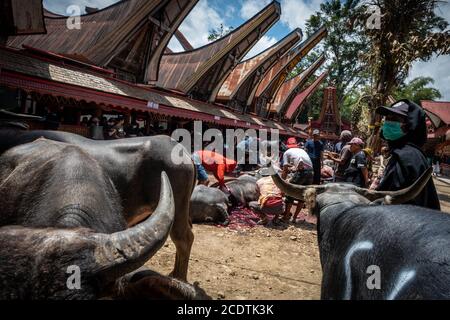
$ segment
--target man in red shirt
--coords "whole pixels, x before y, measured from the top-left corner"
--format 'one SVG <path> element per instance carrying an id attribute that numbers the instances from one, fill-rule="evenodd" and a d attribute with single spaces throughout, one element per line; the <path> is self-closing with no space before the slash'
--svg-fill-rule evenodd
<path id="1" fill-rule="evenodd" d="M 221 188 L 226 187 L 224 182 L 226 173 L 230 173 L 236 168 L 237 162 L 231 159 L 229 159 L 218 153 L 211 151 L 205 150 L 202 150 L 195 152 L 198 156 L 198 158 L 202 166 L 208 171 L 212 172 L 216 179 L 218 180 L 219 186 Z"/>

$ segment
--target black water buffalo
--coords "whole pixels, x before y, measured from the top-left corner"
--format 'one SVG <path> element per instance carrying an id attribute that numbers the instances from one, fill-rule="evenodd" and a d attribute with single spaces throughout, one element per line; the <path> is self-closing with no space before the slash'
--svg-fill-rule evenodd
<path id="1" fill-rule="evenodd" d="M 237 206 L 241 205 L 244 206 L 248 206 L 249 203 L 253 201 L 257 201 L 260 195 L 259 190 L 256 183 L 257 179 L 254 177 L 248 175 L 244 175 L 233 181 L 227 182 L 226 185 L 229 189 L 232 195 L 231 200 L 233 206 Z"/>
<path id="2" fill-rule="evenodd" d="M 450 299 L 450 216 L 441 212 L 410 205 L 400 205 L 417 196 L 428 181 L 431 175 L 431 168 L 408 189 L 391 192 L 371 191 L 344 184 L 330 184 L 323 186 L 299 186 L 290 184 L 284 181 L 277 175 L 273 175 L 274 181 L 281 190 L 290 196 L 305 201 L 310 210 L 318 216 L 318 240 L 323 274 L 321 295 L 323 299 Z"/>
<path id="3" fill-rule="evenodd" d="M 190 212 L 192 222 L 197 223 L 209 222 L 222 223 L 226 223 L 228 220 L 228 209 L 231 205 L 226 194 L 217 188 L 212 188 L 201 185 L 195 187 L 191 197 Z"/>
<path id="4" fill-rule="evenodd" d="M 78 147 L 87 155 L 96 161 L 111 180 L 119 195 L 121 208 L 128 226 L 132 226 L 146 219 L 155 208 L 158 202 L 158 196 L 160 188 L 160 177 L 162 170 L 167 173 L 175 195 L 175 219 L 170 235 L 176 246 L 176 253 L 175 266 L 171 275 L 182 280 L 186 280 L 191 247 L 193 242 L 192 226 L 189 215 L 189 209 L 190 197 L 195 184 L 195 169 L 189 154 L 175 141 L 167 136 L 161 136 L 134 138 L 108 141 L 96 141 L 74 134 L 56 131 L 22 131 L 5 128 L 0 130 L 0 154 L 12 147 L 33 141 L 41 137 L 52 140 L 71 144 Z M 178 162 L 173 162 L 173 154 L 177 154 Z"/>
<path id="5" fill-rule="evenodd" d="M 169 179 L 164 172 L 160 173 L 159 202 L 151 217 L 128 229 L 119 194 L 108 175 L 95 159 L 78 146 L 42 139 L 10 149 L 0 156 L 0 250 L 0 299 L 94 299 L 116 294 L 116 282 L 123 276 L 141 267 L 166 241 L 174 221 L 175 203 Z M 79 270 L 79 285 L 74 287 L 67 284 L 73 267 Z"/>

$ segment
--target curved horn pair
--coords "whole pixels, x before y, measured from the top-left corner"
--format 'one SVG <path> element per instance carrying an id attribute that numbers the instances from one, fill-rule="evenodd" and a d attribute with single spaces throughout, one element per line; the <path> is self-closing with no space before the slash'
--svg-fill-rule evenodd
<path id="1" fill-rule="evenodd" d="M 350 189 L 365 197 L 372 202 L 383 199 L 382 203 L 387 205 L 400 204 L 408 202 L 418 196 L 430 179 L 432 172 L 432 168 L 428 168 L 412 185 L 404 189 L 396 191 L 377 191 L 351 186 Z M 317 193 L 325 192 L 326 187 L 322 185 L 314 185 L 304 186 L 291 184 L 285 181 L 273 170 L 272 173 L 272 178 L 277 187 L 287 195 L 300 200 L 304 200 L 304 194 L 306 190 L 312 188 L 316 189 Z"/>
<path id="2" fill-rule="evenodd" d="M 396 191 L 378 191 L 355 187 L 354 191 L 360 194 L 373 202 L 382 199 L 383 199 L 382 204 L 390 205 L 407 203 L 417 197 L 426 185 L 431 177 L 432 175 L 432 168 L 430 167 L 410 186 L 406 188 Z"/>
<path id="3" fill-rule="evenodd" d="M 325 186 L 317 185 L 311 185 L 305 186 L 292 184 L 282 179 L 274 169 L 272 164 L 268 166 L 273 180 L 276 186 L 283 192 L 287 195 L 300 200 L 304 200 L 304 194 L 306 190 L 312 188 L 316 189 L 317 193 L 321 193 L 321 192 L 325 191 Z"/>

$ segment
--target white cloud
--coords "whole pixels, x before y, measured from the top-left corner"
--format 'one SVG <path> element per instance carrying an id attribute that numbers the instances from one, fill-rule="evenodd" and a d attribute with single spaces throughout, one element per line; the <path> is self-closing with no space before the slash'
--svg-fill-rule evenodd
<path id="1" fill-rule="evenodd" d="M 252 17 L 272 1 L 270 0 L 244 0 L 240 11 L 240 15 L 243 19 L 247 20 Z"/>
<path id="2" fill-rule="evenodd" d="M 182 24 L 179 29 L 195 49 L 208 43 L 209 31 L 214 28 L 218 28 L 222 23 L 226 29 L 227 26 L 224 19 L 221 14 L 209 5 L 208 0 L 200 0 Z M 168 47 L 175 52 L 180 52 L 176 46 L 172 46 L 173 42 L 172 40 Z"/>
<path id="3" fill-rule="evenodd" d="M 435 11 L 436 14 L 441 17 L 445 19 L 450 23 L 450 2 L 446 1 L 439 4 L 437 9 Z"/>
<path id="4" fill-rule="evenodd" d="M 232 5 L 228 5 L 225 10 L 225 15 L 226 17 L 231 19 L 232 18 L 233 18 L 235 14 L 237 9 L 236 7 Z"/>
<path id="5" fill-rule="evenodd" d="M 441 56 L 435 57 L 427 62 L 419 61 L 414 64 L 410 73 L 408 80 L 421 76 L 433 78 L 435 80 L 434 87 L 438 89 L 442 96 L 441 100 L 450 101 L 450 75 L 449 71 L 450 65 L 450 54 L 445 56 Z"/>
<path id="6" fill-rule="evenodd" d="M 304 29 L 306 21 L 311 15 L 318 11 L 323 0 L 281 0 L 281 14 L 280 21 L 291 30 L 300 27 Z M 244 19 L 249 19 L 271 2 L 270 0 L 244 0 L 240 12 L 240 16 Z"/>
<path id="7" fill-rule="evenodd" d="M 184 51 L 184 49 L 176 37 L 173 36 L 169 42 L 168 44 L 168 48 L 173 52 L 180 52 Z"/>
<path id="8" fill-rule="evenodd" d="M 304 30 L 307 19 L 317 11 L 318 11 L 323 0 L 309 0 L 311 1 L 303 0 L 282 0 L 281 3 L 282 9 L 281 22 L 287 26 L 291 30 L 300 27 Z"/>
<path id="9" fill-rule="evenodd" d="M 244 58 L 243 60 L 254 57 L 255 56 L 273 45 L 279 41 L 276 38 L 267 36 L 264 35 L 253 47 Z"/>

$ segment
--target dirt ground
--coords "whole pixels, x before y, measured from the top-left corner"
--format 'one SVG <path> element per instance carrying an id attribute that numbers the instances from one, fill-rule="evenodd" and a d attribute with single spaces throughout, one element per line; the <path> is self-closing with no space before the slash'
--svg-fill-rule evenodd
<path id="1" fill-rule="evenodd" d="M 315 225 L 304 222 L 298 224 L 292 224 L 271 228 L 260 226 L 250 229 L 236 231 L 225 228 L 206 225 L 194 225 L 195 239 L 191 254 L 188 280 L 192 283 L 197 282 L 214 299 L 226 299 L 237 300 L 254 299 L 258 300 L 269 299 L 295 300 L 300 299 L 320 299 L 321 270 L 317 242 L 317 234 Z M 175 246 L 169 239 L 164 247 L 146 265 L 164 274 L 168 274 L 172 270 L 175 254 Z M 450 185 L 440 181 L 436 180 L 436 184 L 442 204 L 442 210 L 450 213 Z"/>

